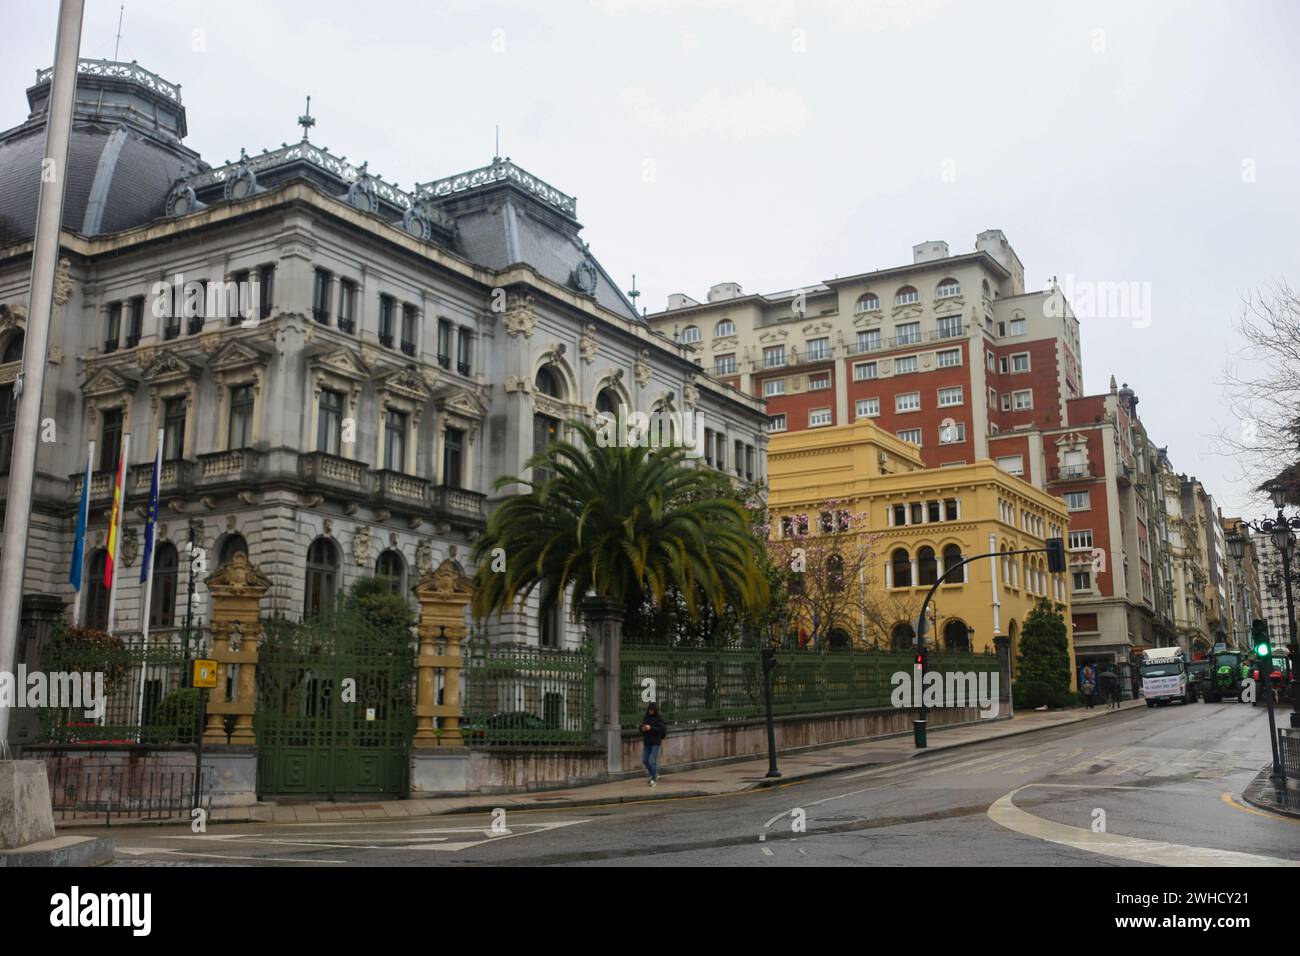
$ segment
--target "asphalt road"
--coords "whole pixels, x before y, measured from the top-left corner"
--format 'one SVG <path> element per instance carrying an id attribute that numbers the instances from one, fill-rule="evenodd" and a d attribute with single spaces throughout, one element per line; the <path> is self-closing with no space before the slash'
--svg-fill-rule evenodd
<path id="1" fill-rule="evenodd" d="M 202 835 L 177 827 L 115 827 L 101 832 L 117 838 L 117 865 L 439 866 L 470 865 L 751 865 L 755 866 L 872 865 L 1300 865 L 1300 821 L 1264 814 L 1240 802 L 1240 793 L 1269 758 L 1265 711 L 1236 703 L 1132 710 L 1103 719 L 957 749 L 905 762 L 723 797 L 671 799 L 602 807 L 417 818 L 318 823 L 217 825 Z"/>

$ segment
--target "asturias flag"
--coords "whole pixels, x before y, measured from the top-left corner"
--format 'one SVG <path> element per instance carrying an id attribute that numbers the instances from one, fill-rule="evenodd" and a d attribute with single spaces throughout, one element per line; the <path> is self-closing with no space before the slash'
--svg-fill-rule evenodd
<path id="1" fill-rule="evenodd" d="M 89 491 L 92 480 L 92 471 L 93 441 L 88 455 L 76 524 L 74 548 L 68 582 L 79 593 L 82 581 L 84 558 L 85 539 L 89 507 Z"/>

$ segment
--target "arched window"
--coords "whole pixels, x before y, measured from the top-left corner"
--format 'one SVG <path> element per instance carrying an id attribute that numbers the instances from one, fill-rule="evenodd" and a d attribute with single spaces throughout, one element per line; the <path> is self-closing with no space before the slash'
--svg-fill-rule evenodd
<path id="1" fill-rule="evenodd" d="M 937 563 L 934 549 L 928 546 L 922 546 L 917 553 L 918 575 L 920 585 L 926 586 L 935 584 L 938 578 Z"/>
<path id="2" fill-rule="evenodd" d="M 87 595 L 83 625 L 91 628 L 106 629 L 108 625 L 108 614 L 109 592 L 104 583 L 107 558 L 107 550 L 102 548 L 92 553 L 89 561 L 86 585 Z"/>
<path id="3" fill-rule="evenodd" d="M 157 544 L 154 554 L 153 580 L 150 611 L 150 627 L 167 628 L 175 625 L 175 617 L 177 593 L 179 560 L 176 547 L 169 542 L 163 541 Z"/>
<path id="4" fill-rule="evenodd" d="M 969 629 L 965 622 L 958 619 L 951 619 L 943 626 L 943 639 L 945 650 L 953 652 L 967 653 L 971 650 Z"/>
<path id="5" fill-rule="evenodd" d="M 223 538 L 218 553 L 218 568 L 223 567 L 230 562 L 237 553 L 248 555 L 248 548 L 247 543 L 243 536 L 237 533 L 230 533 Z"/>
<path id="6" fill-rule="evenodd" d="M 842 557 L 838 555 L 831 555 L 826 562 L 826 571 L 829 590 L 833 593 L 843 592 L 844 587 L 844 563 Z"/>
<path id="7" fill-rule="evenodd" d="M 892 587 L 912 587 L 912 580 L 910 556 L 905 548 L 896 548 L 891 557 L 892 571 Z"/>
<path id="8" fill-rule="evenodd" d="M 22 360 L 25 338 L 25 334 L 21 329 L 13 333 L 4 346 L 3 353 L 0 357 L 0 364 L 6 364 Z"/>
<path id="9" fill-rule="evenodd" d="M 334 609 L 338 586 L 339 559 L 337 549 L 330 539 L 320 536 L 310 545 L 307 556 L 303 619 L 329 614 Z"/>
<path id="10" fill-rule="evenodd" d="M 878 311 L 880 307 L 879 297 L 873 293 L 866 293 L 859 297 L 854 308 L 856 313 L 862 313 Z"/>
<path id="11" fill-rule="evenodd" d="M 598 394 L 595 403 L 597 413 L 605 413 L 616 416 L 620 402 L 619 395 L 611 388 L 602 388 Z"/>
<path id="12" fill-rule="evenodd" d="M 544 395 L 556 398 L 562 398 L 562 391 L 559 378 L 550 367 L 544 366 L 538 369 L 535 378 L 535 387 L 538 392 Z"/>
<path id="13" fill-rule="evenodd" d="M 385 549 L 377 558 L 375 568 L 375 576 L 386 579 L 391 591 L 396 594 L 401 594 L 405 575 L 405 563 L 400 553 L 393 549 Z"/>
<path id="14" fill-rule="evenodd" d="M 911 624 L 906 622 L 899 622 L 893 628 L 891 634 L 891 643 L 893 651 L 908 651 L 912 650 L 915 632 Z"/>
<path id="15" fill-rule="evenodd" d="M 735 325 L 732 320 L 722 320 L 717 323 L 714 332 L 714 337 L 721 337 L 735 335 L 736 331 Z"/>
<path id="16" fill-rule="evenodd" d="M 956 279 L 949 277 L 941 281 L 936 288 L 936 294 L 937 298 L 945 298 L 954 297 L 960 294 L 960 285 Z"/>
<path id="17" fill-rule="evenodd" d="M 992 296 L 990 284 L 986 278 L 982 282 L 982 290 L 984 298 L 991 298 Z"/>
<path id="18" fill-rule="evenodd" d="M 849 648 L 851 644 L 851 639 L 849 633 L 841 627 L 836 627 L 831 629 L 828 635 L 828 644 L 830 649 L 837 650 L 845 650 Z"/>
<path id="19" fill-rule="evenodd" d="M 700 327 L 692 325 L 685 328 L 682 333 L 682 342 L 686 344 L 692 344 L 700 342 L 702 337 Z"/>
<path id="20" fill-rule="evenodd" d="M 943 549 L 943 563 L 945 572 L 960 563 L 963 557 L 960 546 L 954 543 L 946 545 Z M 966 568 L 962 567 L 958 573 L 952 574 L 945 578 L 945 583 L 958 583 L 966 581 Z"/>
<path id="21" fill-rule="evenodd" d="M 900 288 L 895 295 L 895 306 L 902 305 L 913 304 L 919 302 L 919 292 L 913 287 L 909 285 Z"/>

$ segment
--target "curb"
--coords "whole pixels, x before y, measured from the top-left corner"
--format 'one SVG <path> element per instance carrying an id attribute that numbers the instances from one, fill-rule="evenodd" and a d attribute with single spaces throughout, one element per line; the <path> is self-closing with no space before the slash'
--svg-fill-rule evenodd
<path id="1" fill-rule="evenodd" d="M 1275 815 L 1288 817 L 1300 821 L 1300 792 L 1286 791 L 1280 794 L 1270 777 L 1272 766 L 1267 766 L 1260 770 L 1254 780 L 1245 787 L 1241 795 L 1242 801 L 1258 809 Z"/>

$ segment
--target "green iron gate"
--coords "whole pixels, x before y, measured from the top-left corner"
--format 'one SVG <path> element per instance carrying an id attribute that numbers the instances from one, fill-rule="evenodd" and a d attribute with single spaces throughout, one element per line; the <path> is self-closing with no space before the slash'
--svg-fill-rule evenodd
<path id="1" fill-rule="evenodd" d="M 266 620 L 257 670 L 257 708 L 254 720 L 258 751 L 258 796 L 294 795 L 327 798 L 356 795 L 405 795 L 410 744 L 414 730 L 413 696 L 414 652 L 411 636 L 405 629 L 380 629 L 351 611 L 341 610 L 327 617 L 298 623 L 281 620 Z"/>

